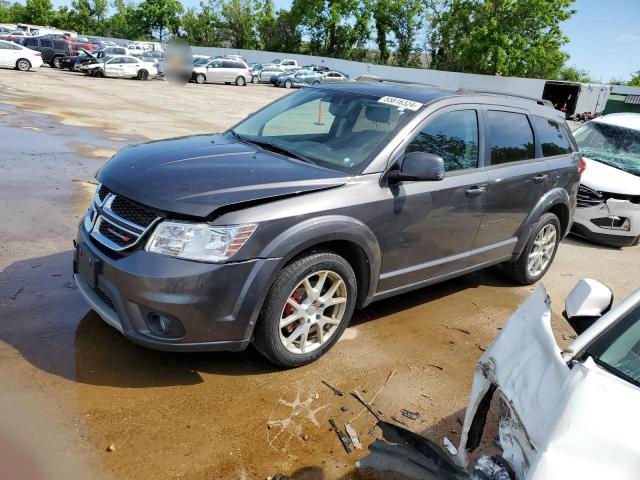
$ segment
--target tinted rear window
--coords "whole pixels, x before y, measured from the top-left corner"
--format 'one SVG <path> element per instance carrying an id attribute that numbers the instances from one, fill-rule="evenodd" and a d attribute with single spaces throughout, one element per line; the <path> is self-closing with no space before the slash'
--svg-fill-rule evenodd
<path id="1" fill-rule="evenodd" d="M 223 60 L 222 63 L 222 67 L 225 68 L 234 68 L 234 62 L 229 61 L 227 60 Z"/>
<path id="2" fill-rule="evenodd" d="M 25 38 L 23 41 L 23 45 L 29 47 L 38 46 L 38 41 L 37 39 Z"/>
<path id="3" fill-rule="evenodd" d="M 535 153 L 533 132 L 527 116 L 524 114 L 512 112 L 491 110 L 487 112 L 487 143 L 490 150 L 490 164 L 495 165 L 535 158 Z"/>
<path id="4" fill-rule="evenodd" d="M 535 126 L 541 145 L 543 157 L 566 154 L 572 151 L 571 145 L 564 128 L 557 121 L 537 116 L 533 116 Z"/>
<path id="5" fill-rule="evenodd" d="M 55 42 L 54 43 L 54 47 L 57 49 L 66 49 L 67 45 L 65 42 L 57 41 Z"/>

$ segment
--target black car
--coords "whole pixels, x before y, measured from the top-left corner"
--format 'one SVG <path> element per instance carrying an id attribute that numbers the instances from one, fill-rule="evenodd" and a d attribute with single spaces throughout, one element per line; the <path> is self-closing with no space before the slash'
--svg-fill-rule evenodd
<path id="1" fill-rule="evenodd" d="M 582 159 L 562 114 L 545 101 L 467 90 L 455 92 L 431 87 L 382 81 L 313 85 L 281 98 L 253 114 L 223 134 L 198 135 L 129 146 L 112 157 L 97 173 L 99 185 L 77 232 L 74 271 L 78 289 L 95 311 L 108 323 L 134 341 L 152 348 L 178 351 L 243 350 L 251 343 L 273 363 L 290 368 L 314 361 L 334 345 L 346 328 L 356 307 L 501 263 L 506 276 L 519 284 L 533 284 L 545 274 L 554 259 L 560 240 L 568 233 L 576 202 Z"/>
<path id="2" fill-rule="evenodd" d="M 59 64 L 61 69 L 67 69 L 71 71 L 77 70 L 82 65 L 96 61 L 95 56 L 83 49 L 79 49 L 80 53 L 78 55 L 68 56 L 61 58 Z"/>
<path id="3" fill-rule="evenodd" d="M 54 38 L 34 37 L 25 37 L 20 39 L 20 44 L 28 48 L 41 52 L 42 58 L 44 62 L 49 63 L 50 66 L 56 68 L 60 68 L 60 63 L 63 58 L 72 55 L 72 48 L 70 42 L 63 40 L 58 40 Z"/>

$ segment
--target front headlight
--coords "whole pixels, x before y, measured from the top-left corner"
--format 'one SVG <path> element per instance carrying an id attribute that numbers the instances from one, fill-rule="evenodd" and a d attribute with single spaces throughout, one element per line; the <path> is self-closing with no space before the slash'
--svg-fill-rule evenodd
<path id="1" fill-rule="evenodd" d="M 214 226 L 204 223 L 196 223 L 169 221 L 164 221 L 158 225 L 145 248 L 147 251 L 187 259 L 209 262 L 223 262 L 230 258 L 247 242 L 258 226 L 254 224 L 229 226 Z"/>

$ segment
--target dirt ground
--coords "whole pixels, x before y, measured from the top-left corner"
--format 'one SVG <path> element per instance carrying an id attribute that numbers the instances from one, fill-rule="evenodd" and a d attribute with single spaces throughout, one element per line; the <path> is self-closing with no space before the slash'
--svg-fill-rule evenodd
<path id="1" fill-rule="evenodd" d="M 405 420 L 409 428 L 440 443 L 445 435 L 457 444 L 475 362 L 532 287 L 515 287 L 491 272 L 481 272 L 374 304 L 357 313 L 345 336 L 327 356 L 312 365 L 289 371 L 275 369 L 251 349 L 241 353 L 174 354 L 157 352 L 133 345 L 89 310 L 71 281 L 72 243 L 78 221 L 89 204 L 96 170 L 114 151 L 131 142 L 222 130 L 286 91 L 266 86 L 171 85 L 165 82 L 92 79 L 77 74 L 44 68 L 34 73 L 0 70 L 0 353 L 0 478 L 12 464 L 35 478 L 106 478 L 263 479 L 280 471 L 298 479 L 383 478 L 358 474 L 354 465 L 367 449 L 347 455 L 328 425 L 331 417 L 341 426 L 348 420 L 357 429 L 365 446 L 379 435 L 373 420 L 350 395 L 335 396 L 322 380 L 345 392 L 358 391 L 389 419 L 404 408 L 419 412 L 418 420 Z M 555 262 L 543 281 L 553 300 L 553 327 L 560 345 L 568 343 L 573 333 L 561 317 L 564 297 L 580 277 L 592 277 L 610 285 L 618 302 L 638 287 L 639 248 L 607 249 L 569 237 L 563 242 Z"/>

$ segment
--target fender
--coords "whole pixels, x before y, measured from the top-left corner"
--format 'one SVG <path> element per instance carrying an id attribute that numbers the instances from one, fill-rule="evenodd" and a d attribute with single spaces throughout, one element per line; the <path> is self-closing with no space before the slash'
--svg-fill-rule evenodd
<path id="1" fill-rule="evenodd" d="M 329 215 L 308 219 L 284 231 L 265 246 L 261 253 L 262 258 L 281 258 L 280 269 L 290 260 L 301 252 L 319 244 L 332 241 L 345 241 L 350 242 L 359 247 L 364 253 L 369 264 L 369 286 L 364 299 L 365 305 L 376 291 L 379 279 L 381 264 L 381 253 L 379 244 L 375 236 L 368 226 L 356 219 L 351 217 L 338 215 Z"/>
<path id="2" fill-rule="evenodd" d="M 520 227 L 517 233 L 518 241 L 514 254 L 514 261 L 518 258 L 522 252 L 526 243 L 529 239 L 529 234 L 532 226 L 539 218 L 543 214 L 556 205 L 563 205 L 566 209 L 570 225 L 571 221 L 570 216 L 571 208 L 571 200 L 566 190 L 559 188 L 553 188 L 540 198 L 537 204 L 531 211 Z M 562 225 L 565 233 L 568 233 L 569 225 Z M 560 220 L 562 224 L 562 218 Z"/>

